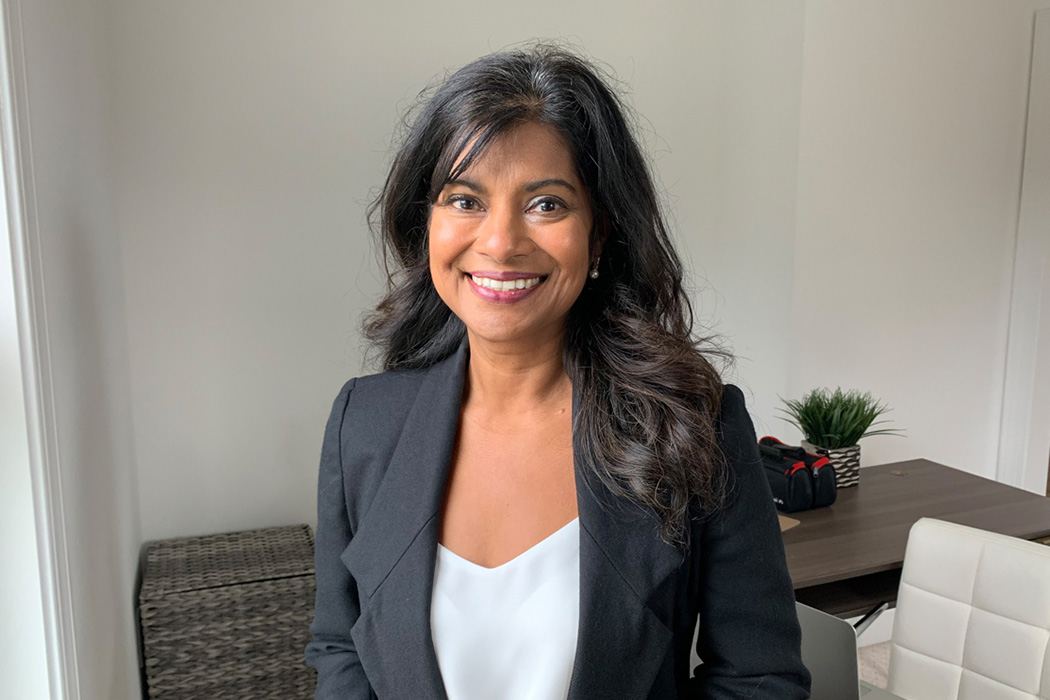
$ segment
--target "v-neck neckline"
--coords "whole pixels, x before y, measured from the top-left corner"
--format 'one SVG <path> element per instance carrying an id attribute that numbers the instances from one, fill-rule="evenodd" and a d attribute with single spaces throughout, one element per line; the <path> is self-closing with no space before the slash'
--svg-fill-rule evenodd
<path id="1" fill-rule="evenodd" d="M 578 532 L 579 518 L 578 516 L 560 528 L 509 560 L 493 567 L 488 567 L 474 562 L 456 553 L 439 542 L 438 546 L 440 554 L 447 555 L 451 561 L 482 572 L 496 572 L 510 568 L 524 560 L 528 560 L 561 539 L 564 534 L 570 530 L 575 536 Z"/>

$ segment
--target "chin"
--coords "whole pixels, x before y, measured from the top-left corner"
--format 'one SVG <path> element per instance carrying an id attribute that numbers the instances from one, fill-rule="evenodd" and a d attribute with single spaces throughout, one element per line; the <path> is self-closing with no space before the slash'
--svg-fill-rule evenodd
<path id="1" fill-rule="evenodd" d="M 526 332 L 500 327 L 495 328 L 468 324 L 468 336 L 472 342 L 478 342 L 498 344 L 525 343 L 531 335 Z"/>
<path id="2" fill-rule="evenodd" d="M 556 332 L 552 325 L 516 324 L 492 323 L 473 323 L 465 321 L 468 331 L 468 336 L 472 342 L 477 342 L 507 345 L 533 346 L 546 340 L 563 339 L 564 335 L 564 323 L 557 326 L 560 330 Z"/>

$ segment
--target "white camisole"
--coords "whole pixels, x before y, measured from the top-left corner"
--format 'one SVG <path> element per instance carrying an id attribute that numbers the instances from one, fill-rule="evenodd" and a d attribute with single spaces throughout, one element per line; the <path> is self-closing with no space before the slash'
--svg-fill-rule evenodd
<path id="1" fill-rule="evenodd" d="M 566 700 L 577 642 L 579 611 L 579 523 L 577 518 L 517 557 L 492 569 L 475 564 L 438 545 L 432 596 L 431 631 L 440 671 L 449 700 Z"/>

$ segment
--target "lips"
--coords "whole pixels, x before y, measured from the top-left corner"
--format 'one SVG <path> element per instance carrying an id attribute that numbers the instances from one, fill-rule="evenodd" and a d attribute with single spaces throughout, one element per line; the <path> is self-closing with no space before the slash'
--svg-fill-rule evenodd
<path id="1" fill-rule="evenodd" d="M 519 301 L 530 295 L 545 280 L 546 276 L 530 272 L 482 271 L 475 271 L 466 275 L 472 289 L 480 298 L 499 303 L 510 303 Z"/>
<path id="2" fill-rule="evenodd" d="M 523 277 L 508 279 L 500 279 L 472 274 L 470 279 L 477 285 L 490 289 L 498 291 L 511 291 L 523 289 L 528 289 L 537 285 L 542 281 L 542 276 Z"/>

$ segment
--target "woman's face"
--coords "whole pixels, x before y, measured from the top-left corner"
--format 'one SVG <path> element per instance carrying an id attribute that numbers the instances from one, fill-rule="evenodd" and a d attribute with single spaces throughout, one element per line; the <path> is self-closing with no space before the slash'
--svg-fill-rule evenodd
<path id="1" fill-rule="evenodd" d="M 592 227 L 592 213 L 587 192 L 578 177 L 570 151 L 561 136 L 549 126 L 529 122 L 499 137 L 460 177 L 444 186 L 433 205 L 429 221 L 429 267 L 439 296 L 465 324 L 473 342 L 477 340 L 526 346 L 562 341 L 568 313 L 585 284 L 592 257 L 589 244 Z"/>

